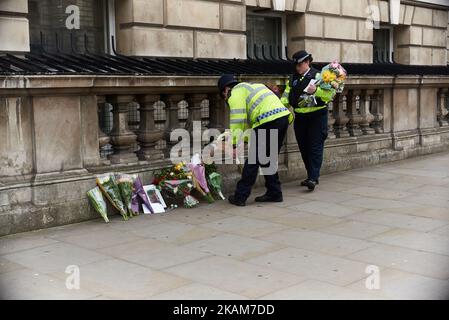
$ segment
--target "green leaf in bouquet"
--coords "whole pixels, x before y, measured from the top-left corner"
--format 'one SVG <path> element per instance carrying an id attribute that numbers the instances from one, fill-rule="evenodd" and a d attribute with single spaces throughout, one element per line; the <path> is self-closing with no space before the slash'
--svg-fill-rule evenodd
<path id="1" fill-rule="evenodd" d="M 106 223 L 110 222 L 107 215 L 107 211 L 106 202 L 105 202 L 99 187 L 97 186 L 87 192 L 87 195 L 90 201 L 90 202 L 97 213 L 99 213 Z"/>

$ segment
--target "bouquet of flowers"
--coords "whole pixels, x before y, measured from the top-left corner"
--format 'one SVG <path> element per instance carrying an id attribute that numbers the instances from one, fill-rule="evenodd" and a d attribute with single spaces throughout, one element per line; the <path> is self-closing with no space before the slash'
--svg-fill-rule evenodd
<path id="1" fill-rule="evenodd" d="M 205 171 L 205 167 L 200 163 L 189 163 L 188 166 L 192 173 L 192 179 L 193 185 L 198 192 L 204 197 L 204 199 L 210 203 L 214 202 L 214 199 L 210 191 L 207 183 Z"/>
<path id="2" fill-rule="evenodd" d="M 130 217 L 138 215 L 138 210 L 133 210 L 132 201 L 133 192 L 134 188 L 133 187 L 135 179 L 136 181 L 137 175 L 120 174 L 118 175 L 117 176 L 117 182 L 120 192 L 122 198 L 125 206 L 127 208 L 129 216 Z"/>
<path id="3" fill-rule="evenodd" d="M 212 192 L 220 198 L 220 199 L 225 200 L 225 198 L 222 192 L 222 178 L 221 174 L 218 173 L 215 164 L 205 164 L 207 182 Z"/>
<path id="4" fill-rule="evenodd" d="M 333 62 L 325 66 L 321 71 L 316 77 L 315 85 L 320 88 L 326 90 L 335 90 L 335 93 L 339 93 L 343 92 L 344 87 L 347 74 L 346 70 L 335 60 Z M 300 101 L 297 107 L 312 107 L 317 105 L 316 99 L 314 94 L 310 95 L 306 93 L 300 96 Z"/>
<path id="5" fill-rule="evenodd" d="M 191 192 L 194 187 L 194 177 L 192 172 L 190 172 L 187 166 L 183 161 L 170 167 L 164 168 L 159 171 L 154 173 L 154 178 L 152 183 L 156 185 L 166 199 L 170 202 L 172 206 L 176 206 L 182 203 L 183 206 L 187 208 L 191 208 L 195 206 L 199 203 L 197 199 L 191 195 Z"/>
<path id="6" fill-rule="evenodd" d="M 165 193 L 169 199 L 174 199 L 175 202 L 178 199 L 182 198 L 182 203 L 185 208 L 192 208 L 198 205 L 199 201 L 194 197 L 190 193 L 193 187 L 191 180 L 187 179 L 182 180 L 166 180 L 162 181 L 159 185 L 161 191 L 165 191 Z M 176 208 L 177 204 L 175 204 Z"/>
<path id="7" fill-rule="evenodd" d="M 152 209 L 151 205 L 148 199 L 141 180 L 140 177 L 136 176 L 133 183 L 133 192 L 131 202 L 131 210 L 134 212 L 139 212 L 139 208 L 144 204 L 150 211 Z"/>
<path id="8" fill-rule="evenodd" d="M 94 208 L 102 217 L 107 224 L 109 221 L 107 214 L 107 209 L 106 204 L 100 190 L 98 186 L 87 192 L 87 195 L 91 203 Z"/>
<path id="9" fill-rule="evenodd" d="M 127 210 L 123 202 L 120 192 L 120 190 L 116 182 L 114 174 L 103 174 L 105 175 L 98 176 L 96 180 L 98 186 L 110 203 L 117 209 L 124 219 L 124 220 L 128 220 Z"/>

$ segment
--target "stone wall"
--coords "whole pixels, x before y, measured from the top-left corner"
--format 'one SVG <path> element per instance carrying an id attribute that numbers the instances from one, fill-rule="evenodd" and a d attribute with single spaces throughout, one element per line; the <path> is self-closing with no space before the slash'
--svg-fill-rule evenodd
<path id="1" fill-rule="evenodd" d="M 400 6 L 399 25 L 390 24 L 389 1 L 382 0 L 285 0 L 285 7 L 280 12 L 273 7 L 274 2 L 270 0 L 116 0 L 116 18 L 117 50 L 123 54 L 137 56 L 163 56 L 205 58 L 246 58 L 247 45 L 246 36 L 246 17 L 248 9 L 263 13 L 279 13 L 286 16 L 287 44 L 289 56 L 300 49 L 305 49 L 313 53 L 316 62 L 326 62 L 335 58 L 348 63 L 373 63 L 373 30 L 366 27 L 366 21 L 370 10 L 378 10 L 381 25 L 393 26 L 395 62 L 406 64 L 427 65 L 445 65 L 449 60 L 448 54 L 449 46 L 449 21 L 447 8 L 416 2 L 408 2 Z M 30 42 L 29 22 L 27 18 L 28 8 L 28 0 L 1 0 L 0 5 L 0 52 L 29 52 Z M 92 20 L 92 12 L 88 10 L 81 12 L 83 24 Z M 102 42 L 101 35 L 89 30 L 89 38 Z M 53 33 L 49 32 L 46 40 L 52 42 Z M 32 31 L 35 38 L 39 38 L 36 34 L 37 30 Z M 78 46 L 83 47 L 82 39 Z"/>
<path id="2" fill-rule="evenodd" d="M 0 3 L 0 52 L 26 52 L 30 50 L 29 32 L 29 28 L 27 16 L 28 10 L 28 0 L 2 0 Z"/>
<path id="3" fill-rule="evenodd" d="M 180 128 L 180 108 L 187 103 L 187 111 L 194 121 L 203 119 L 201 113 L 204 100 L 208 101 L 208 121 L 212 128 L 227 127 L 229 113 L 216 93 L 217 77 L 149 76 L 36 76 L 0 77 L 0 178 L 0 235 L 25 231 L 77 222 L 98 217 L 87 201 L 86 192 L 95 186 L 95 175 L 108 172 L 138 173 L 145 183 L 149 183 L 153 171 L 169 164 L 169 160 L 161 157 L 162 151 L 170 150 L 169 134 L 173 128 Z M 330 106 L 329 121 L 329 138 L 326 142 L 323 173 L 347 170 L 434 152 L 449 150 L 448 100 L 449 76 L 353 76 L 348 79 L 344 93 L 338 96 Z M 291 125 L 280 159 L 280 174 L 283 181 L 302 179 L 306 174 Z M 100 152 L 105 136 L 98 125 L 98 112 L 107 100 L 113 107 L 113 129 L 109 135 L 114 153 L 107 158 L 102 158 Z M 156 149 L 156 143 L 163 135 L 155 126 L 155 107 L 163 102 L 166 150 Z M 240 175 L 236 165 L 218 166 L 225 174 L 225 190 L 230 193 Z M 139 106 L 140 122 L 136 131 L 127 124 L 130 105 L 137 102 Z M 286 77 L 266 76 L 241 78 L 248 81 L 280 85 L 286 82 Z M 136 141 L 141 148 L 136 155 L 134 148 Z M 261 178 L 257 184 L 264 184 Z"/>
<path id="4" fill-rule="evenodd" d="M 128 55 L 167 56 L 205 58 L 246 58 L 246 9 L 241 0 L 228 1 L 184 0 L 124 0 L 116 3 L 117 46 L 119 51 Z"/>
<path id="5" fill-rule="evenodd" d="M 448 60 L 447 54 L 448 20 L 448 11 L 422 7 L 416 7 L 408 5 L 401 5 L 401 12 L 400 25 L 395 28 L 394 39 L 395 37 L 395 52 L 396 62 L 405 64 L 418 65 L 446 65 Z"/>
<path id="6" fill-rule="evenodd" d="M 224 1 L 206 0 L 124 0 L 117 3 L 117 29 L 118 47 L 121 53 L 132 55 L 190 57 L 199 58 L 246 58 L 246 18 L 247 10 L 255 10 L 260 13 L 280 13 L 286 15 L 288 56 L 301 49 L 312 52 L 316 62 L 325 62 L 336 59 L 350 63 L 373 63 L 373 30 L 367 27 L 367 19 L 371 11 L 378 11 L 381 26 L 393 26 L 390 22 L 389 2 L 384 0 L 286 0 L 282 11 L 276 11 L 273 6 L 274 2 L 267 0 Z M 399 24 L 394 26 L 394 48 L 396 61 L 405 64 L 433 65 L 445 65 L 447 61 L 447 45 L 448 11 L 439 7 L 423 7 L 417 5 L 401 4 L 400 9 Z"/>

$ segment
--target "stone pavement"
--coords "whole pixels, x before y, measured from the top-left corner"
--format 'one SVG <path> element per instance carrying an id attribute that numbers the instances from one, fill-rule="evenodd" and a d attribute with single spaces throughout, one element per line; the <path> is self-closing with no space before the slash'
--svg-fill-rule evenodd
<path id="1" fill-rule="evenodd" d="M 284 184 L 284 203 L 258 205 L 250 200 L 247 207 L 234 207 L 223 201 L 193 209 L 178 209 L 162 215 L 140 216 L 124 223 L 117 215 L 108 225 L 99 220 L 0 238 L 0 297 L 11 299 L 301 299 L 443 299 L 449 297 L 449 153 L 444 153 L 324 176 L 315 192 L 310 193 L 298 186 L 299 182 Z M 79 266 L 80 290 L 67 290 L 66 279 L 74 274 L 64 273 L 69 265 Z M 262 191 L 256 189 L 251 199 Z M 377 278 L 380 286 L 376 290 Z"/>

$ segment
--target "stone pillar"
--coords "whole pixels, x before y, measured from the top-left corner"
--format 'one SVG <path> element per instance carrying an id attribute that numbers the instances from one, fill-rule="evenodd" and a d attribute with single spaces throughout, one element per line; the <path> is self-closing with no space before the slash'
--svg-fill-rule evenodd
<path id="1" fill-rule="evenodd" d="M 371 108 L 373 115 L 373 120 L 370 125 L 374 130 L 376 134 L 385 132 L 384 131 L 383 122 L 384 117 L 383 116 L 383 107 L 381 104 L 380 100 L 381 94 L 380 90 L 375 90 L 371 93 L 370 94 L 370 98 Z"/>
<path id="2" fill-rule="evenodd" d="M 112 164 L 137 162 L 136 154 L 133 152 L 133 148 L 136 142 L 136 136 L 128 127 L 128 119 L 129 105 L 133 100 L 134 97 L 130 95 L 121 95 L 119 96 L 113 96 L 110 100 L 113 106 L 113 128 L 110 134 L 112 147 L 114 151 L 112 155 L 108 156 Z"/>
<path id="3" fill-rule="evenodd" d="M 362 117 L 362 121 L 360 122 L 360 126 L 362 131 L 364 135 L 374 134 L 375 133 L 374 129 L 369 126 L 373 122 L 374 118 L 370 111 L 371 96 L 374 94 L 374 90 L 363 90 L 360 96 L 360 112 Z"/>
<path id="4" fill-rule="evenodd" d="M 328 139 L 332 139 L 336 138 L 335 132 L 334 129 L 335 119 L 333 115 L 334 103 L 332 102 L 329 103 L 328 120 Z"/>
<path id="5" fill-rule="evenodd" d="M 99 122 L 98 120 L 99 126 L 99 132 L 98 136 L 99 142 L 99 146 L 100 150 L 101 148 L 109 143 L 110 143 L 110 137 L 105 134 L 102 129 L 101 121 L 101 117 L 102 109 L 104 109 L 104 106 L 106 101 L 104 96 L 97 96 L 98 116 Z"/>
<path id="6" fill-rule="evenodd" d="M 161 151 L 156 149 L 156 143 L 163 138 L 163 131 L 155 129 L 154 112 L 154 104 L 161 99 L 159 95 L 141 95 L 137 97 L 139 105 L 140 121 L 139 129 L 137 131 L 137 138 L 140 148 L 137 155 L 140 160 L 158 160 L 163 158 L 163 155 Z"/>
<path id="7" fill-rule="evenodd" d="M 443 127 L 444 126 L 448 126 L 448 114 L 449 112 L 445 105 L 446 97 L 446 95 L 448 91 L 448 89 L 440 89 L 438 93 L 437 114 L 437 119 L 439 126 Z"/>
<path id="8" fill-rule="evenodd" d="M 335 124 L 334 126 L 335 130 L 334 131 L 337 138 L 340 138 L 349 137 L 349 134 L 346 125 L 348 123 L 349 119 L 346 115 L 346 113 L 344 107 L 344 100 L 346 93 L 347 92 L 342 92 L 344 93 L 339 94 L 333 103 L 333 114 L 335 118 Z"/>
<path id="9" fill-rule="evenodd" d="M 362 120 L 362 117 L 357 109 L 357 96 L 360 96 L 360 91 L 358 90 L 350 90 L 347 96 L 347 112 L 349 120 L 347 124 L 348 130 L 351 136 L 358 136 L 362 135 L 362 132 L 359 125 Z"/>
<path id="10" fill-rule="evenodd" d="M 221 131 L 228 127 L 228 122 L 226 122 L 225 104 L 224 101 L 219 94 L 208 94 L 209 104 L 209 120 L 210 118 L 209 128 L 213 128 L 217 129 Z"/>
<path id="11" fill-rule="evenodd" d="M 165 108 L 167 115 L 167 119 L 165 127 L 164 138 L 167 144 L 165 151 L 165 157 L 170 158 L 170 151 L 173 146 L 178 142 L 176 141 L 170 141 L 170 135 L 172 130 L 176 129 L 181 128 L 179 121 L 178 114 L 179 106 L 178 108 L 178 103 L 184 99 L 184 95 L 180 94 L 171 94 L 167 95 L 163 95 L 162 100 L 165 104 Z"/>

